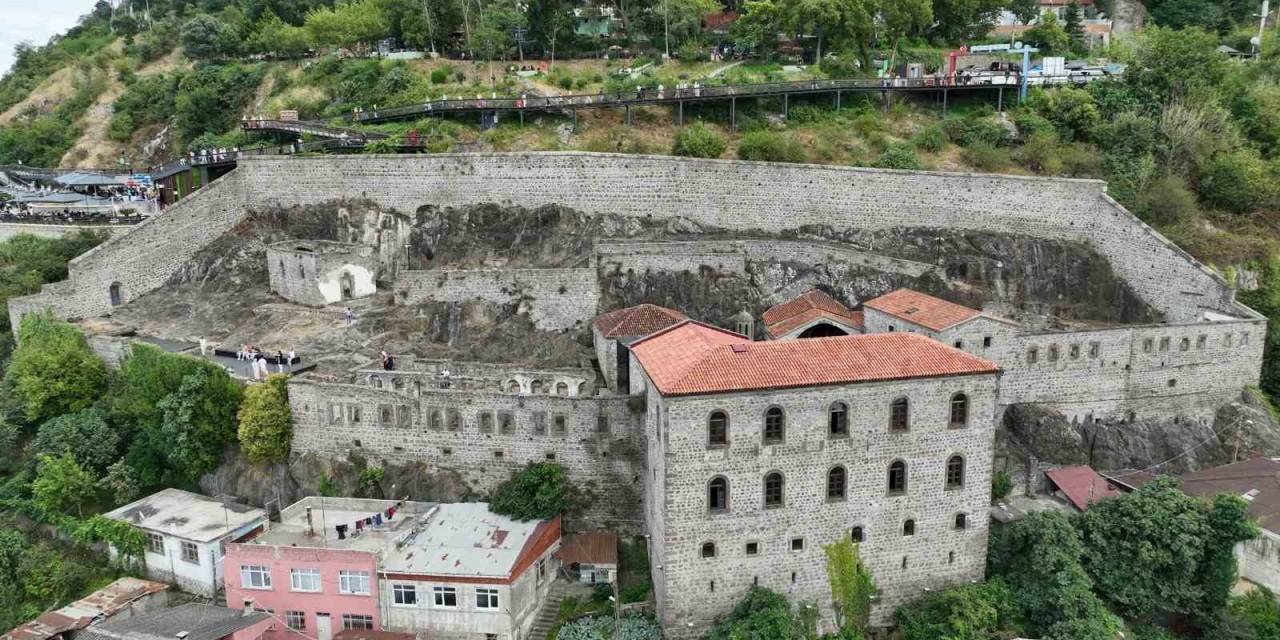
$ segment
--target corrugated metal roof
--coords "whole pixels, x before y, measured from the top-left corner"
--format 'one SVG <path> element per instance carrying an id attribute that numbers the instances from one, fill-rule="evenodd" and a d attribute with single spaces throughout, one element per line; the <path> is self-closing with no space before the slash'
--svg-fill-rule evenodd
<path id="1" fill-rule="evenodd" d="M 659 391 L 666 396 L 689 395 L 869 382 L 902 379 L 997 373 L 1000 368 L 996 364 L 948 346 L 919 334 L 893 333 L 767 342 L 748 342 L 743 336 L 694 321 L 687 321 L 633 344 L 632 350 Z"/>
<path id="2" fill-rule="evenodd" d="M 1086 511 L 1091 503 L 1100 500 L 1121 494 L 1113 484 L 1090 467 L 1083 465 L 1078 465 L 1050 470 L 1045 472 L 1054 485 L 1063 492 L 1069 502 L 1079 511 Z"/>
<path id="3" fill-rule="evenodd" d="M 165 584 L 126 576 L 101 589 L 56 611 L 46 613 L 33 620 L 18 627 L 5 634 L 4 638 L 15 640 L 43 640 L 74 629 L 81 629 L 96 621 L 107 618 L 124 609 L 139 599 L 165 591 L 170 587 Z"/>
<path id="4" fill-rule="evenodd" d="M 598 565 L 618 565 L 618 537 L 616 533 L 608 531 L 591 531 L 567 535 L 563 539 L 561 548 L 557 555 L 566 565 L 576 563 Z"/>
<path id="5" fill-rule="evenodd" d="M 189 603 L 177 607 L 159 610 L 121 620 L 108 621 L 92 627 L 79 636 L 76 640 L 173 640 L 183 633 L 182 640 L 218 640 L 266 620 L 271 616 L 264 612 L 246 613 L 242 610 L 200 603 Z"/>

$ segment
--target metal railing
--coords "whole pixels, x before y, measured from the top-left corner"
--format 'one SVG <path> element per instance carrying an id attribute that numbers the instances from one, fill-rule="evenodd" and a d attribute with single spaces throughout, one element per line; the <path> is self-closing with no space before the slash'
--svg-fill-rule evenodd
<path id="1" fill-rule="evenodd" d="M 249 131 L 278 131 L 310 135 L 318 137 L 341 140 L 362 140 L 383 139 L 388 135 L 378 132 L 370 132 L 353 129 L 329 126 L 312 121 L 257 119 L 242 120 L 242 129 Z"/>

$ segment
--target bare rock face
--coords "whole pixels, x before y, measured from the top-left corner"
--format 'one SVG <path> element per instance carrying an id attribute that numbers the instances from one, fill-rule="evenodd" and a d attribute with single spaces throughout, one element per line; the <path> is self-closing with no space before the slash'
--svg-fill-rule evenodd
<path id="1" fill-rule="evenodd" d="M 1154 472 L 1175 474 L 1224 464 L 1253 455 L 1280 456 L 1280 426 L 1257 391 L 1245 390 L 1239 399 L 1221 406 L 1211 422 L 1187 419 L 1168 421 L 1103 422 L 1082 424 L 1072 423 L 1059 413 L 1033 405 L 1015 405 L 1006 410 L 1003 424 L 997 435 L 997 448 L 1021 466 L 1031 457 L 1042 463 L 1065 465 L 1086 464 L 1100 470 L 1155 468 Z"/>

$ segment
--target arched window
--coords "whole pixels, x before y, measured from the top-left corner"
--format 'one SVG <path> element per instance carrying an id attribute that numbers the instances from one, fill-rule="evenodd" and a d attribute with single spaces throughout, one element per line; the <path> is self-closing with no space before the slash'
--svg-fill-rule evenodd
<path id="1" fill-rule="evenodd" d="M 542 393 L 543 389 L 543 384 L 541 380 L 533 380 L 530 384 L 531 393 L 536 394 Z"/>
<path id="2" fill-rule="evenodd" d="M 520 383 L 514 379 L 508 382 L 507 389 L 508 393 L 518 394 L 521 390 Z"/>
<path id="3" fill-rule="evenodd" d="M 915 521 L 912 519 L 906 519 L 903 524 L 903 536 L 911 536 L 915 534 Z"/>
<path id="4" fill-rule="evenodd" d="M 785 433 L 785 419 L 783 410 L 779 407 L 771 407 L 766 411 L 763 438 L 764 444 L 778 444 L 783 442 Z"/>
<path id="5" fill-rule="evenodd" d="M 946 476 L 945 481 L 947 489 L 953 489 L 962 487 L 964 482 L 964 460 L 962 456 L 956 455 L 949 458 L 946 465 Z"/>
<path id="6" fill-rule="evenodd" d="M 888 476 L 888 491 L 892 494 L 902 494 L 906 492 L 907 488 L 907 467 L 905 461 L 897 460 L 892 463 L 889 467 Z"/>
<path id="7" fill-rule="evenodd" d="M 963 427 L 967 425 L 968 409 L 969 404 L 967 396 L 963 393 L 957 393 L 951 397 L 950 410 L 950 426 L 953 428 Z"/>
<path id="8" fill-rule="evenodd" d="M 708 446 L 724 446 L 728 445 L 728 421 L 727 414 L 723 411 L 718 410 L 711 413 L 708 422 Z"/>
<path id="9" fill-rule="evenodd" d="M 784 480 L 782 474 L 778 472 L 771 472 L 764 477 L 764 506 L 767 508 L 783 507 L 784 493 Z"/>
<path id="10" fill-rule="evenodd" d="M 847 405 L 841 402 L 834 402 L 829 409 L 829 435 L 833 437 L 842 437 L 848 435 L 848 414 Z"/>
<path id="11" fill-rule="evenodd" d="M 846 469 L 842 466 L 837 466 L 830 469 L 827 476 L 827 500 L 845 500 L 847 492 L 847 474 Z"/>
<path id="12" fill-rule="evenodd" d="M 967 528 L 967 517 L 965 513 L 957 513 L 954 517 L 954 528 L 957 530 L 963 530 Z"/>
<path id="13" fill-rule="evenodd" d="M 383 388 L 383 383 L 382 379 L 374 377 L 372 381 L 374 388 L 381 389 Z"/>
<path id="14" fill-rule="evenodd" d="M 555 394 L 562 396 L 567 396 L 569 391 L 568 385 L 564 382 L 558 382 L 555 387 Z"/>
<path id="15" fill-rule="evenodd" d="M 854 526 L 851 531 L 851 540 L 856 543 L 860 543 L 864 542 L 865 538 L 864 530 L 862 526 Z"/>
<path id="16" fill-rule="evenodd" d="M 701 558 L 714 558 L 716 554 L 716 546 L 714 542 L 706 542 L 702 544 L 701 551 Z"/>
<path id="17" fill-rule="evenodd" d="M 727 479 L 723 477 L 715 477 L 708 483 L 708 509 L 712 512 L 722 512 L 728 510 L 729 488 Z"/>
<path id="18" fill-rule="evenodd" d="M 403 390 L 404 384 L 403 380 L 401 378 L 397 377 L 392 379 L 392 388 L 398 391 Z"/>
<path id="19" fill-rule="evenodd" d="M 909 403 L 907 398 L 898 398 L 891 403 L 890 420 L 890 429 L 896 431 L 904 431 L 909 429 Z"/>

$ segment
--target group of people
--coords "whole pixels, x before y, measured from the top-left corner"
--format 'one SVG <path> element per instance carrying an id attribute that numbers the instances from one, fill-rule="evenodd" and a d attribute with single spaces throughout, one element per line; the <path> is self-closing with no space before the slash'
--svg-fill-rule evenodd
<path id="1" fill-rule="evenodd" d="M 242 344 L 237 356 L 237 360 L 248 362 L 254 380 L 263 380 L 271 374 L 269 361 L 271 357 L 260 348 L 247 344 Z M 296 352 L 292 349 L 286 354 L 278 349 L 274 357 L 277 367 L 277 373 L 287 373 L 296 358 Z M 205 340 L 201 339 L 201 354 L 205 354 Z"/>
<path id="2" fill-rule="evenodd" d="M 394 361 L 394 357 L 384 350 L 380 353 L 382 368 L 388 371 L 394 370 L 395 363 Z"/>

